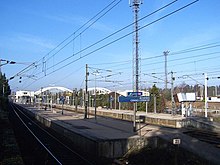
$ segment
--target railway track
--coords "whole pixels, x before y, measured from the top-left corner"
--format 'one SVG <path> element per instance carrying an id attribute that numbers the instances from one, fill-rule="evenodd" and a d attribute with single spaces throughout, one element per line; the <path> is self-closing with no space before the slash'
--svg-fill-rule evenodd
<path id="1" fill-rule="evenodd" d="M 197 130 L 193 129 L 185 132 L 184 133 L 201 141 L 214 145 L 216 147 L 220 148 L 220 133 L 214 132 L 210 130 Z"/>
<path id="2" fill-rule="evenodd" d="M 76 165 L 94 165 L 93 161 L 89 160 L 84 156 L 80 154 L 71 148 L 69 144 L 65 140 L 58 136 L 57 136 L 49 131 L 40 124 L 31 118 L 23 112 L 21 107 L 17 106 L 14 104 L 10 103 L 11 110 L 10 111 L 10 118 L 15 128 L 15 133 L 20 140 L 20 145 L 25 146 L 23 150 L 24 157 L 23 157 L 25 164 L 58 164 L 63 165 L 61 164 L 69 165 L 67 164 Z"/>

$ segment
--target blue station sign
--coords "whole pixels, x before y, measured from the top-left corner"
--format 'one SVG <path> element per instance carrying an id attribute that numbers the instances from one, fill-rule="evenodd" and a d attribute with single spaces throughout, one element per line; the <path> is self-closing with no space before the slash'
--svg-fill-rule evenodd
<path id="1" fill-rule="evenodd" d="M 60 101 L 63 105 L 65 101 L 65 97 L 63 96 L 60 97 Z"/>
<path id="2" fill-rule="evenodd" d="M 127 96 L 137 97 L 138 96 L 142 96 L 143 94 L 143 92 L 129 92 L 128 91 Z"/>
<path id="3" fill-rule="evenodd" d="M 118 99 L 119 102 L 149 102 L 150 100 L 150 96 L 130 96 L 124 97 L 126 96 L 120 96 Z"/>

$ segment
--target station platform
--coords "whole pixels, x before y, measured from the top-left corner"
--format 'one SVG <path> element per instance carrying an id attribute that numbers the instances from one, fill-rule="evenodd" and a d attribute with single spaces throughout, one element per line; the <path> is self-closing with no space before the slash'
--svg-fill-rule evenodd
<path id="1" fill-rule="evenodd" d="M 136 116 L 137 123 L 142 123 L 161 126 L 165 127 L 174 128 L 184 128 L 191 127 L 199 129 L 212 130 L 218 132 L 220 132 L 220 124 L 218 123 L 212 122 L 210 118 L 194 117 L 182 117 L 182 115 L 176 114 L 176 115 L 161 113 L 148 113 L 141 111 L 137 111 Z M 109 109 L 97 108 L 96 112 L 97 116 L 109 117 L 112 118 L 133 122 L 133 111 L 131 110 L 121 110 Z M 73 106 L 65 105 L 62 108 L 62 105 L 56 104 L 52 106 L 55 108 L 62 109 L 70 111 L 74 111 L 80 113 L 84 113 L 84 107 L 78 107 L 77 110 Z M 88 109 L 89 114 L 94 115 L 95 111 L 94 107 L 89 107 L 89 111 Z"/>
<path id="2" fill-rule="evenodd" d="M 84 114 L 72 111 L 63 110 L 54 108 L 51 110 L 39 109 L 38 107 L 34 107 L 30 105 L 19 105 L 25 108 L 26 112 L 42 123 L 46 126 L 52 129 L 70 139 L 74 146 L 78 147 L 84 151 L 90 154 L 94 154 L 94 156 L 108 158 L 117 158 L 121 157 L 130 152 L 134 150 L 140 149 L 149 144 L 154 145 L 158 145 L 158 137 L 159 137 L 165 140 L 169 143 L 172 143 L 173 139 L 180 138 L 181 142 L 180 146 L 188 150 L 197 154 L 202 157 L 206 157 L 210 160 L 215 162 L 216 164 L 220 164 L 220 149 L 198 140 L 187 135 L 182 133 L 183 129 L 176 129 L 174 128 L 148 124 L 144 122 L 137 123 L 137 131 L 133 133 L 133 123 L 126 120 L 121 120 L 103 116 L 99 116 L 95 119 L 93 115 L 90 115 L 88 119 L 84 119 Z M 161 116 L 154 116 L 157 114 L 146 114 L 151 115 L 156 118 L 170 119 L 168 115 L 170 114 L 161 114 Z M 179 116 L 175 116 L 170 118 L 172 119 L 177 120 L 184 120 Z M 133 112 L 123 112 L 129 115 Z M 141 116 L 144 114 L 138 113 L 137 116 Z M 106 110 L 108 114 L 110 110 Z M 117 110 L 113 111 L 116 113 Z"/>
<path id="3" fill-rule="evenodd" d="M 176 115 L 157 113 L 148 113 L 140 111 L 137 111 L 136 114 L 136 118 L 137 122 L 145 123 L 150 124 L 168 127 L 175 128 L 180 128 L 184 125 L 183 121 L 187 118 L 180 116 L 182 115 Z M 101 116 L 113 118 L 121 120 L 129 121 L 133 121 L 133 111 L 131 110 L 121 110 L 97 108 L 96 112 L 97 116 Z M 62 107 L 62 105 L 56 104 L 52 106 L 55 107 L 53 108 L 63 109 L 80 113 L 84 113 L 85 109 L 84 107 L 78 107 L 77 110 L 77 112 L 73 106 L 65 105 Z M 95 115 L 95 111 L 94 107 L 89 107 L 88 112 L 89 114 L 94 115 Z"/>
<path id="4" fill-rule="evenodd" d="M 133 127 L 131 122 L 104 117 L 97 116 L 96 120 L 91 114 L 88 119 L 84 119 L 84 114 L 64 110 L 62 116 L 62 110 L 58 109 L 49 110 L 41 109 L 28 105 L 19 105 L 24 108 L 28 114 L 36 119 L 42 123 L 46 126 L 52 129 L 70 139 L 74 146 L 81 148 L 84 152 L 88 152 L 89 154 L 93 154 L 97 157 L 112 158 L 117 158 L 122 156 L 132 150 L 143 147 L 148 144 L 149 140 L 158 129 L 157 127 L 151 126 L 147 126 L 143 129 L 141 131 L 133 132 Z M 139 127 L 143 127 L 143 125 L 138 125 L 137 130 Z"/>

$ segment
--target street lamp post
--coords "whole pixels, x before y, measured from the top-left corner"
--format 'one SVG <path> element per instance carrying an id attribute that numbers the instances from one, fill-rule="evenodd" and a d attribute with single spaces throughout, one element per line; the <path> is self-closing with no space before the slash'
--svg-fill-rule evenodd
<path id="1" fill-rule="evenodd" d="M 97 112 L 97 109 L 96 102 L 97 104 L 96 99 L 96 77 L 99 73 L 99 72 L 97 69 L 96 71 L 92 73 L 95 77 L 95 87 L 94 91 L 95 89 L 94 94 L 94 101 L 95 115 L 95 121 L 97 118 L 97 114 L 96 116 Z"/>

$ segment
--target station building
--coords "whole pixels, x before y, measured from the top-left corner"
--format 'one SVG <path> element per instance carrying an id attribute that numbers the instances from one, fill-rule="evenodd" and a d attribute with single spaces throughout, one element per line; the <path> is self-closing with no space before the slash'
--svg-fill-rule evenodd
<path id="1" fill-rule="evenodd" d="M 15 100 L 14 101 L 19 103 L 26 104 L 32 103 L 34 100 L 34 93 L 36 92 L 32 91 L 17 91 L 15 96 Z"/>

